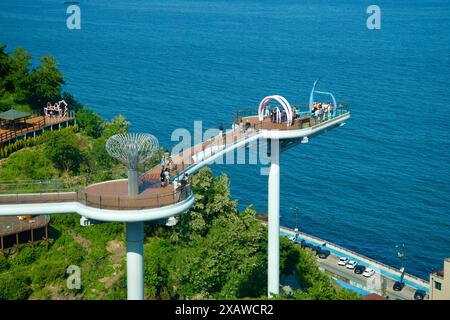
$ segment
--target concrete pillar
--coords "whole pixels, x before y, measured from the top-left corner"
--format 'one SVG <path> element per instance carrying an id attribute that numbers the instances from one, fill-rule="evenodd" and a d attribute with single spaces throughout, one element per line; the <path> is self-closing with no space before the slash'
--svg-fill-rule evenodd
<path id="1" fill-rule="evenodd" d="M 279 294 L 279 272 L 280 268 L 279 263 L 279 251 L 280 245 L 279 241 L 280 213 L 280 174 L 279 151 L 279 140 L 271 140 L 271 161 L 268 182 L 268 296 L 270 297 L 274 294 Z"/>
<path id="2" fill-rule="evenodd" d="M 143 250 L 144 230 L 144 226 L 143 222 L 134 222 L 132 223 L 127 223 L 126 226 L 127 252 L 127 296 L 128 300 L 144 300 L 144 279 Z"/>
<path id="3" fill-rule="evenodd" d="M 139 191 L 139 183 L 138 174 L 137 170 L 133 169 L 129 169 L 128 172 L 128 195 L 132 197 L 136 197 L 138 195 Z"/>
<path id="4" fill-rule="evenodd" d="M 126 223 L 127 256 L 127 296 L 128 300 L 144 300 L 144 290 L 143 285 L 144 281 L 143 248 L 144 230 L 144 226 L 143 222 Z M 139 192 L 138 175 L 137 169 L 128 169 L 128 195 L 131 197 L 137 197 Z"/>

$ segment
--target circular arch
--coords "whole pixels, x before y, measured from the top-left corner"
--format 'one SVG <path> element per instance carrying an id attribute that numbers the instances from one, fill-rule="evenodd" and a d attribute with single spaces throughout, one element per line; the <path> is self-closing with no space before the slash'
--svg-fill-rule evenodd
<path id="1" fill-rule="evenodd" d="M 286 112 L 287 118 L 287 124 L 289 127 L 292 123 L 293 116 L 292 112 L 292 108 L 288 101 L 283 97 L 279 95 L 270 95 L 272 96 L 267 96 L 263 99 L 261 101 L 258 110 L 259 121 L 263 121 L 264 119 L 264 109 L 271 100 L 275 100 L 276 101 L 283 107 Z"/>

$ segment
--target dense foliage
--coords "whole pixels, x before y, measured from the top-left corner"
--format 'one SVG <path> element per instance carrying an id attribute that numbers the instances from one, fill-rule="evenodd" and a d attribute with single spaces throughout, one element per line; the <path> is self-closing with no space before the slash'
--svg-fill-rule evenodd
<path id="1" fill-rule="evenodd" d="M 161 299 L 194 299 L 217 298 L 221 299 L 244 298 L 265 298 L 267 290 L 267 228 L 257 220 L 253 208 L 249 207 L 242 212 L 238 212 L 235 201 L 230 199 L 228 178 L 224 175 L 214 177 L 210 169 L 204 168 L 192 177 L 196 201 L 191 210 L 179 216 L 179 222 L 174 229 L 159 228 L 154 229 L 145 246 L 145 286 L 147 295 L 152 298 Z M 357 295 L 334 286 L 330 278 L 318 270 L 315 256 L 309 253 L 282 236 L 281 241 L 280 267 L 282 275 L 295 274 L 301 286 L 292 297 L 282 296 L 278 298 L 317 299 L 358 299 Z"/>
<path id="2" fill-rule="evenodd" d="M 49 102 L 55 102 L 64 98 L 68 100 L 72 105 L 73 111 L 79 106 L 70 94 L 61 92 L 62 87 L 65 83 L 61 71 L 57 68 L 57 64 L 54 58 L 50 56 L 44 56 L 40 58 L 40 64 L 32 69 L 32 57 L 25 49 L 21 48 L 16 49 L 10 54 L 6 53 L 6 45 L 0 45 L 0 112 L 13 107 L 18 109 L 29 110 L 41 110 Z"/>

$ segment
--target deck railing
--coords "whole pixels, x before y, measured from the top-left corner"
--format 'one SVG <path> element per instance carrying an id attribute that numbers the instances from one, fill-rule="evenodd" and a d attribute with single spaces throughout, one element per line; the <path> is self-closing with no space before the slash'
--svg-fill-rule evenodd
<path id="1" fill-rule="evenodd" d="M 49 224 L 50 218 L 48 215 L 43 215 L 32 218 L 31 220 L 19 220 L 17 217 L 17 221 L 3 221 L 0 225 L 0 236 L 6 236 L 12 234 L 18 233 L 32 229 L 40 228 Z"/>
<path id="2" fill-rule="evenodd" d="M 318 125 L 324 124 L 328 121 L 341 116 L 349 112 L 348 104 L 340 102 L 336 108 L 336 113 L 334 117 L 330 114 L 321 118 L 317 118 L 309 115 L 309 111 L 300 111 L 299 116 L 295 118 L 293 124 L 289 127 L 284 123 L 278 124 L 264 121 L 250 122 L 247 128 L 243 119 L 256 117 L 254 108 L 238 112 L 234 121 L 228 128 L 224 125 L 224 129 L 223 134 L 211 138 L 185 151 L 187 155 L 183 156 L 181 163 L 174 164 L 175 169 L 171 171 L 171 180 L 177 179 L 188 169 L 207 157 L 212 156 L 226 148 L 239 143 L 262 130 L 295 130 L 307 128 L 312 128 Z M 145 173 L 140 178 L 140 182 L 143 186 L 148 181 L 154 181 L 159 179 L 159 175 L 155 175 L 155 167 L 162 167 L 158 165 Z M 294 106 L 299 110 L 305 109 L 307 105 L 303 106 Z"/>
<path id="3" fill-rule="evenodd" d="M 245 120 L 258 117 L 254 108 L 250 110 L 246 109 L 236 113 L 235 124 L 240 126 L 244 129 L 252 128 L 256 130 L 264 129 L 269 130 L 295 130 L 313 127 L 329 120 L 336 118 L 349 112 L 348 104 L 344 102 L 339 102 L 337 106 L 335 115 L 333 117 L 333 112 L 324 113 L 318 117 L 313 114 L 310 114 L 308 104 L 292 105 L 298 110 L 293 120 L 291 126 L 287 126 L 285 121 L 278 123 L 263 121 L 251 122 L 247 125 Z"/>
<path id="4" fill-rule="evenodd" d="M 51 192 L 29 193 L 4 194 L 0 195 L 0 205 L 13 204 L 53 203 L 70 202 L 79 202 L 87 206 L 101 209 L 120 210 L 138 210 L 156 208 L 173 204 L 183 201 L 190 197 L 192 193 L 191 186 L 187 185 L 171 192 L 164 191 L 163 193 L 157 193 L 153 195 L 146 196 L 140 195 L 136 197 L 130 197 L 126 195 L 120 196 L 115 196 L 90 194 L 87 189 L 82 189 L 76 192 Z M 28 214 L 24 210 L 24 215 Z"/>
<path id="5" fill-rule="evenodd" d="M 334 243 L 329 242 L 314 236 L 298 231 L 299 235 L 304 238 L 308 237 L 319 243 L 326 243 L 328 247 L 335 247 L 340 251 L 344 253 L 348 253 L 353 256 L 366 260 L 375 266 L 380 266 L 384 268 L 388 271 L 397 274 L 402 273 L 398 269 L 363 255 L 343 247 Z M 419 283 L 425 287 L 427 287 L 428 283 L 427 281 L 411 274 L 405 273 L 409 278 Z M 286 227 L 281 227 L 280 229 L 284 230 L 289 233 L 295 233 L 295 231 Z"/>
<path id="6" fill-rule="evenodd" d="M 23 128 L 14 129 L 6 131 L 7 132 L 0 133 L 0 144 L 4 143 L 10 140 L 24 135 L 25 134 L 41 130 L 47 126 L 53 125 L 61 123 L 75 119 L 75 113 L 71 110 L 66 117 L 58 118 L 52 118 L 48 119 L 45 116 L 37 114 L 33 114 L 33 118 L 43 117 L 36 122 L 30 123 L 26 122 L 21 124 L 27 124 L 27 126 Z"/>

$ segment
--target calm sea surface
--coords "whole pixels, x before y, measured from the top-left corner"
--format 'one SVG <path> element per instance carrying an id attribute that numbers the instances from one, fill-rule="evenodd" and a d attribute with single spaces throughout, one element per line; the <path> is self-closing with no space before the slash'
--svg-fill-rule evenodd
<path id="1" fill-rule="evenodd" d="M 270 94 L 282 94 L 292 103 L 307 101 L 313 81 L 320 77 L 319 89 L 332 91 L 339 100 L 349 101 L 353 115 L 347 125 L 282 154 L 282 224 L 291 227 L 299 225 L 299 229 L 398 267 L 395 245 L 404 242 L 407 246 L 407 272 L 426 278 L 431 270 L 440 267 L 443 259 L 450 256 L 450 4 L 447 0 L 397 1 L 377 1 L 382 10 L 382 29 L 374 32 L 366 28 L 367 2 L 354 0 L 316 1 L 218 1 L 80 0 L 82 30 L 69 31 L 66 27 L 66 4 L 61 0 L 0 0 L 0 43 L 8 44 L 9 50 L 19 46 L 26 48 L 36 58 L 47 53 L 56 56 L 67 82 L 66 90 L 72 93 L 82 102 L 108 119 L 121 113 L 133 122 L 133 130 L 156 134 L 164 146 L 171 146 L 170 136 L 174 128 L 193 129 L 193 120 L 203 120 L 203 128 L 216 127 L 222 121 L 231 120 L 235 111 L 243 107 L 256 106 L 263 97 Z M 231 177 L 232 196 L 238 199 L 240 209 L 252 203 L 258 211 L 267 211 L 267 177 L 259 175 L 259 167 L 254 165 L 216 166 L 215 173 L 225 172 Z M 296 220 L 291 208 L 299 205 L 301 212 Z"/>

